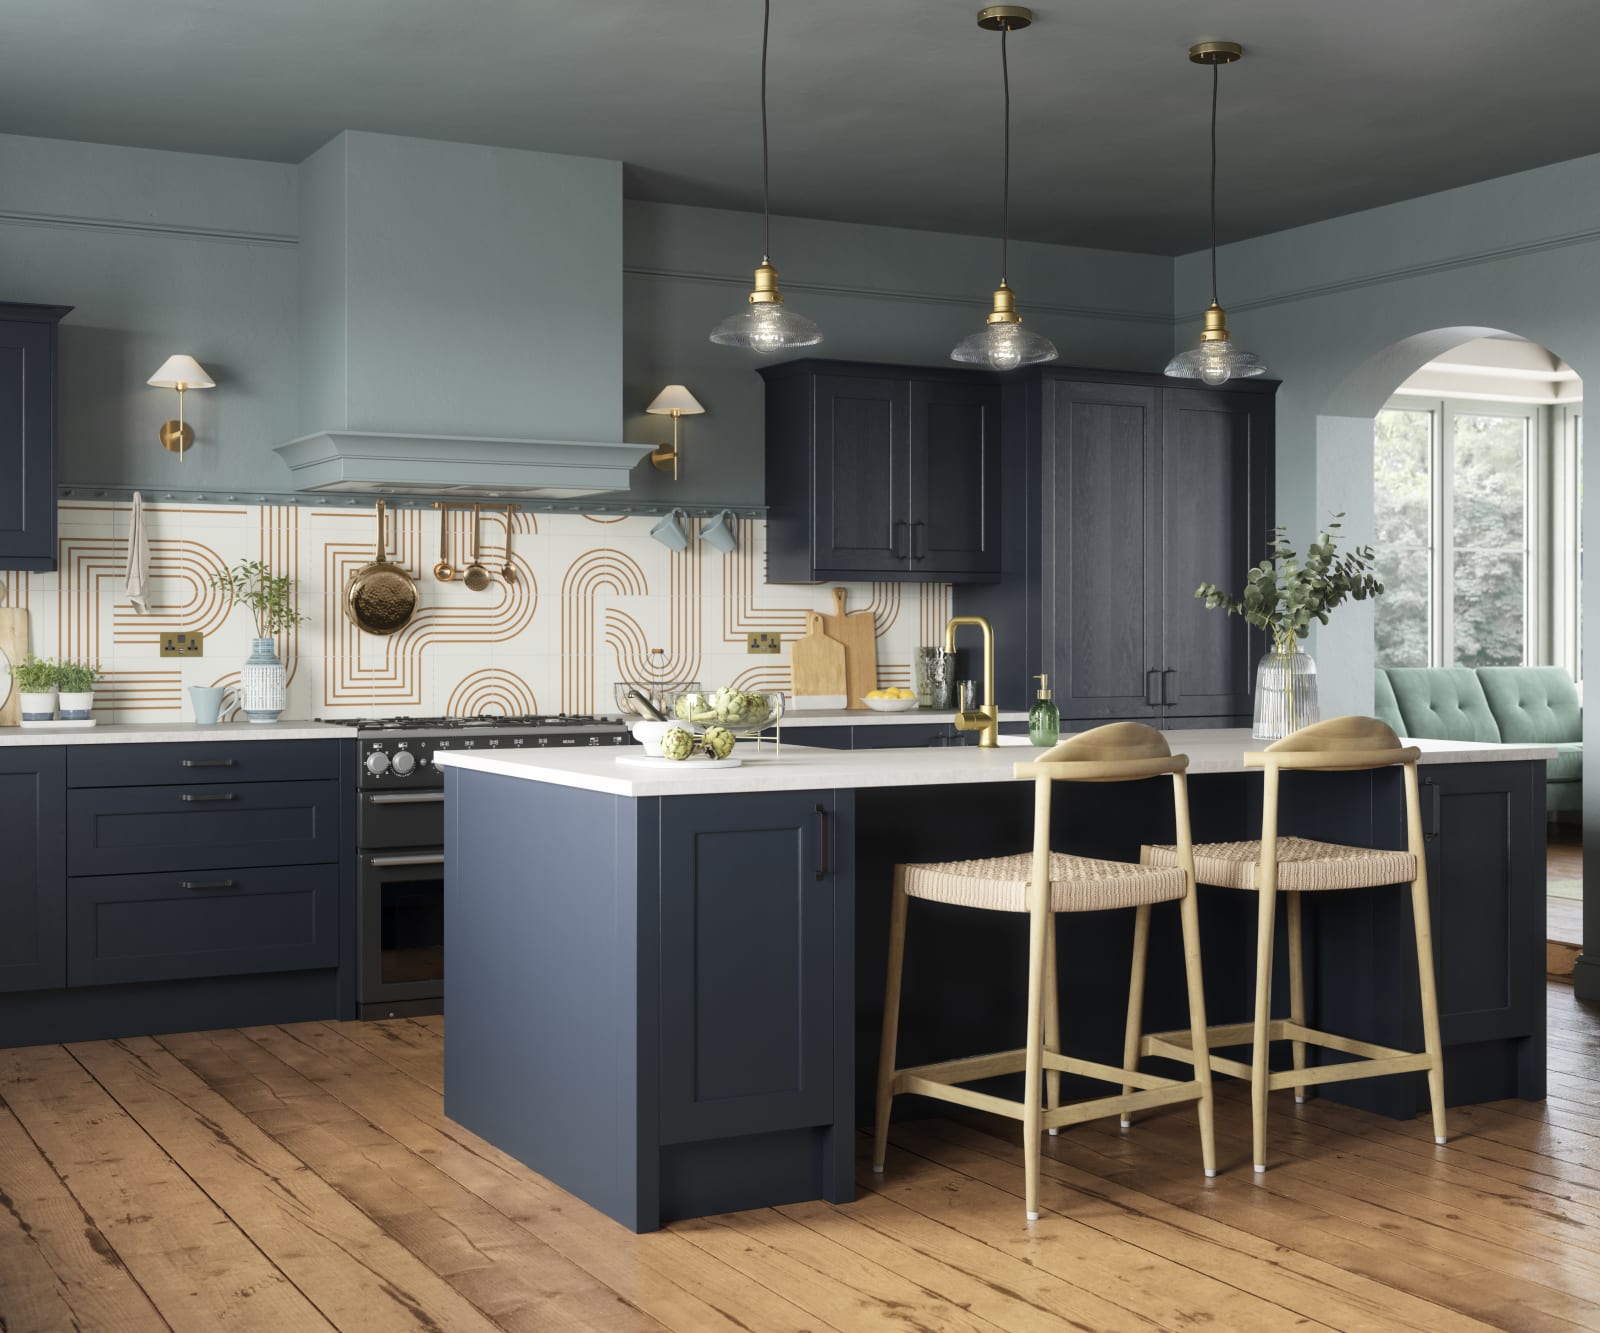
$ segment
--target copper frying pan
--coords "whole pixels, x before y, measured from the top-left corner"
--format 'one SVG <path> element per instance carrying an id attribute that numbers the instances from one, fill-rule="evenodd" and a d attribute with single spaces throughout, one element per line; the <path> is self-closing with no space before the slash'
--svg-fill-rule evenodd
<path id="1" fill-rule="evenodd" d="M 418 593 L 415 581 L 405 568 L 387 561 L 386 522 L 386 504 L 381 498 L 376 504 L 377 522 L 377 543 L 375 560 L 354 571 L 346 584 L 342 601 L 346 615 L 363 632 L 381 636 L 393 635 L 410 622 L 417 605 Z"/>

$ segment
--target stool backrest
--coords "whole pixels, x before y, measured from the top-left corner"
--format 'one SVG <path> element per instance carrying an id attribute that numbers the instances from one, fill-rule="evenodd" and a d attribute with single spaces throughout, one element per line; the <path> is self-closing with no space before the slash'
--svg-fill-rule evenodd
<path id="1" fill-rule="evenodd" d="M 1173 755 L 1163 733 L 1142 723 L 1123 722 L 1106 725 L 1075 735 L 1057 745 L 1036 760 L 1016 763 L 1013 774 L 1019 779 L 1033 780 L 1036 785 L 1033 861 L 1028 910 L 1040 919 L 1048 912 L 1051 808 L 1051 791 L 1053 782 L 1114 782 L 1133 781 L 1170 774 L 1173 780 L 1174 812 L 1179 865 L 1187 877 L 1189 894 L 1194 892 L 1194 867 L 1186 781 L 1187 755 Z"/>
<path id="2" fill-rule="evenodd" d="M 1261 867 L 1263 888 L 1276 885 L 1279 778 L 1280 771 L 1361 771 L 1403 765 L 1409 852 L 1418 858 L 1418 874 L 1426 883 L 1422 862 L 1424 854 L 1416 764 L 1420 754 L 1418 747 L 1402 745 L 1392 728 L 1376 718 L 1354 715 L 1330 719 L 1304 727 L 1259 751 L 1244 754 L 1245 766 L 1264 769 Z"/>

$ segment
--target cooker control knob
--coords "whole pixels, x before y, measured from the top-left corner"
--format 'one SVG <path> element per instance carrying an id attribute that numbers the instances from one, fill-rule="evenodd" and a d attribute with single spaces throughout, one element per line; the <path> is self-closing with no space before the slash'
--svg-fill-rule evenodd
<path id="1" fill-rule="evenodd" d="M 374 751 L 366 757 L 365 768 L 371 775 L 378 776 L 386 772 L 390 766 L 388 755 L 381 751 Z"/>
<path id="2" fill-rule="evenodd" d="M 410 751 L 400 750 L 392 759 L 392 770 L 398 776 L 406 776 L 413 771 L 416 761 L 414 756 Z"/>

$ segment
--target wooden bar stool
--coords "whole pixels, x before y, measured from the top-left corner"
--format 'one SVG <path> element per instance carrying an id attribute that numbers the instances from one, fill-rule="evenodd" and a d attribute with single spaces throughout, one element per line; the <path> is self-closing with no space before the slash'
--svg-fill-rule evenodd
<path id="1" fill-rule="evenodd" d="M 1442 1060 L 1416 762 L 1420 751 L 1402 745 L 1390 727 L 1375 719 L 1351 715 L 1314 724 L 1245 757 L 1245 765 L 1265 770 L 1261 840 L 1193 846 L 1192 860 L 1199 883 L 1256 892 L 1259 898 L 1254 1022 L 1208 1027 L 1205 1064 L 1215 1071 L 1251 1081 L 1254 1171 L 1265 1171 L 1267 1093 L 1294 1087 L 1297 1101 L 1319 1084 L 1416 1071 L 1427 1071 L 1435 1142 L 1447 1141 Z M 1301 931 L 1301 893 L 1395 885 L 1409 885 L 1415 934 L 1425 1050 L 1415 1054 L 1307 1027 Z M 1280 776 L 1283 771 L 1357 771 L 1403 766 L 1408 849 L 1403 851 L 1361 848 L 1277 835 Z M 1287 895 L 1291 1014 L 1287 1020 L 1270 1018 L 1275 899 L 1280 889 Z M 1130 1027 L 1129 1050 L 1195 1064 L 1198 1042 L 1184 1030 L 1144 1036 L 1141 1044 Z M 1190 852 L 1181 844 L 1143 848 L 1141 860 L 1151 866 L 1179 866 Z M 1307 1044 L 1358 1057 L 1350 1061 L 1306 1069 Z M 1291 1040 L 1293 1069 L 1268 1072 L 1269 1043 Z M 1251 1064 L 1220 1057 L 1211 1048 L 1252 1044 Z M 1146 933 L 1136 928 L 1135 973 L 1139 972 Z"/>
<path id="2" fill-rule="evenodd" d="M 883 1171 L 892 1100 L 899 1093 L 914 1093 L 1019 1119 L 1024 1127 L 1026 1216 L 1038 1220 L 1040 1132 L 1105 1116 L 1184 1101 L 1198 1101 L 1203 1163 L 1207 1176 L 1216 1174 L 1210 1068 L 1200 1061 L 1192 1081 L 1176 1081 L 1061 1054 L 1056 965 L 1055 914 L 1137 906 L 1146 921 L 1152 903 L 1176 901 L 1180 906 L 1193 1041 L 1202 1042 L 1206 1028 L 1186 782 L 1187 756 L 1173 756 L 1161 732 L 1139 723 L 1119 723 L 1091 730 L 1054 747 L 1037 761 L 1016 764 L 1015 777 L 1035 782 L 1035 830 L 1033 852 L 964 862 L 898 865 L 894 872 L 888 966 L 878 1077 L 873 1169 Z M 984 910 L 1030 914 L 1026 1044 L 1018 1049 L 902 1069 L 894 1068 L 908 903 L 913 897 Z M 1169 867 L 1070 856 L 1050 850 L 1052 784 L 1056 781 L 1121 782 L 1172 774 L 1178 855 Z M 1059 1086 L 1062 1072 L 1120 1085 L 1123 1092 L 1062 1107 Z M 962 1087 L 963 1083 L 1018 1072 L 1025 1073 L 1024 1099 L 1019 1102 Z"/>

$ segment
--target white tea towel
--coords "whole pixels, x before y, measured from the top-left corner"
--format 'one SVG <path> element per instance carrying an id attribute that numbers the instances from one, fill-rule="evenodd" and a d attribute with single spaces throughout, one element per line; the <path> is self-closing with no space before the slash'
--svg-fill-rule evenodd
<path id="1" fill-rule="evenodd" d="M 139 615 L 149 614 L 147 598 L 149 554 L 145 526 L 142 495 L 136 491 L 133 496 L 128 541 L 125 591 L 128 601 Z"/>

